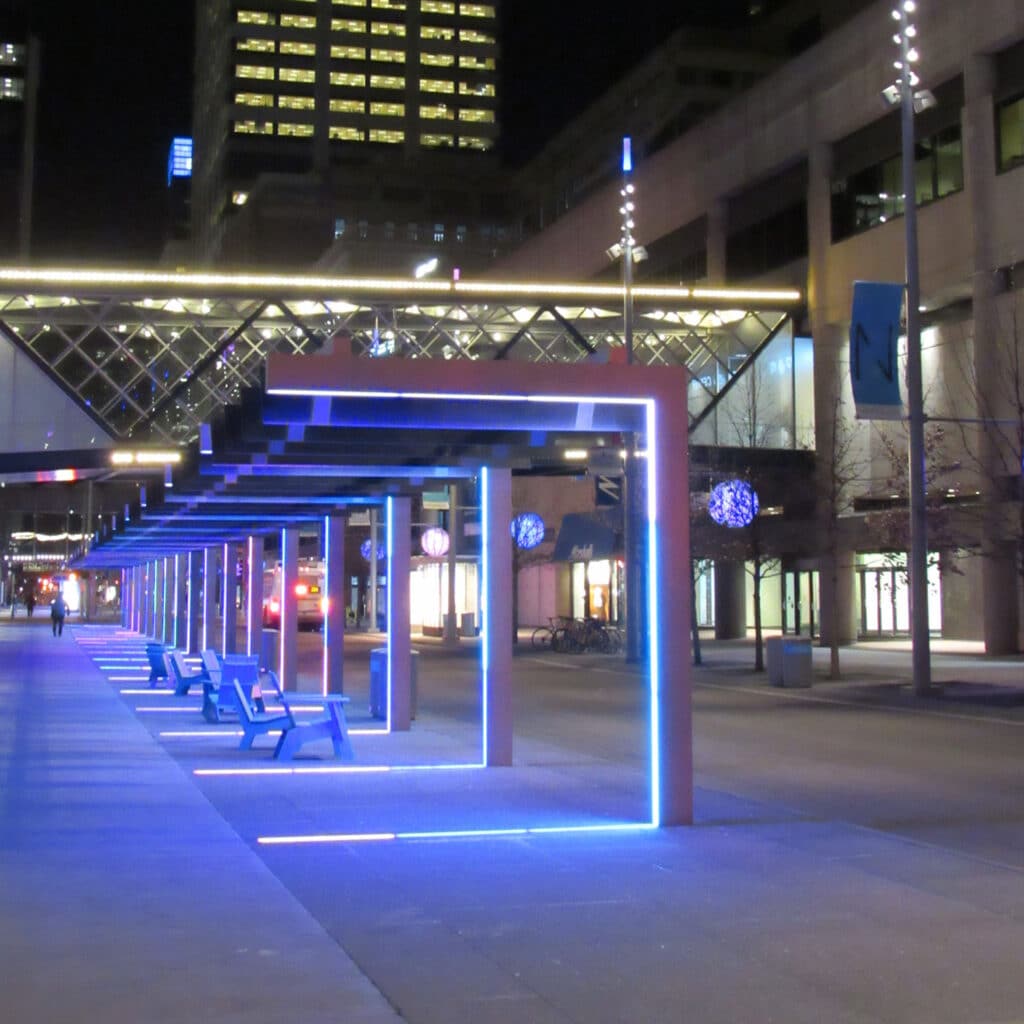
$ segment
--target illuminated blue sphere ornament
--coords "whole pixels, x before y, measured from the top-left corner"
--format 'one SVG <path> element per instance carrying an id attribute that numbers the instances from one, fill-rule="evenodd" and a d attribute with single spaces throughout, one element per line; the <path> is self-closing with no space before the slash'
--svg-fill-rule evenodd
<path id="1" fill-rule="evenodd" d="M 759 511 L 759 500 L 757 494 L 749 484 L 741 480 L 735 479 L 720 483 L 713 488 L 708 505 L 708 513 L 717 524 L 732 528 L 748 527 Z"/>
<path id="2" fill-rule="evenodd" d="M 372 542 L 370 538 L 366 538 L 362 543 L 360 547 L 360 552 L 363 558 L 368 562 L 371 560 Z M 386 554 L 385 545 L 382 543 L 378 543 L 377 550 L 377 560 L 381 561 L 385 560 Z"/>
<path id="3" fill-rule="evenodd" d="M 449 535 L 445 529 L 435 526 L 424 531 L 420 539 L 421 547 L 425 555 L 432 557 L 441 557 L 448 553 L 450 542 Z"/>
<path id="4" fill-rule="evenodd" d="M 545 524 L 543 520 L 537 513 L 527 512 L 517 516 L 512 520 L 511 527 L 512 536 L 517 547 L 522 550 L 529 550 L 536 547 L 543 542 L 545 533 Z"/>

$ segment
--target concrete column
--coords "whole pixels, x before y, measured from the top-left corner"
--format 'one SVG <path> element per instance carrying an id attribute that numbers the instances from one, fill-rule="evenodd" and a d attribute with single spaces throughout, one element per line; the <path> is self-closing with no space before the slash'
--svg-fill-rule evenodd
<path id="1" fill-rule="evenodd" d="M 978 417 L 1016 420 L 1017 412 L 1013 404 L 1013 386 L 1019 383 L 1019 371 L 1010 364 L 1015 338 L 1000 333 L 996 299 L 1000 287 L 993 244 L 998 218 L 994 193 L 996 164 L 993 107 L 994 61 L 990 57 L 970 56 L 964 67 L 965 102 L 962 125 L 965 183 L 974 228 L 972 293 L 974 328 L 974 380 L 984 384 L 975 388 Z M 1001 446 L 999 430 L 980 430 L 981 485 L 986 502 L 982 531 L 983 560 L 982 593 L 985 650 L 988 655 L 1008 655 L 1018 651 L 1020 581 L 1016 571 L 1016 551 L 1011 531 L 1003 524 L 1009 509 L 1000 501 L 1001 477 L 1021 472 L 1011 452 Z M 1014 382 L 1009 388 L 995 382 Z"/>
<path id="2" fill-rule="evenodd" d="M 447 557 L 448 582 L 447 593 L 448 616 L 444 621 L 443 640 L 445 647 L 457 647 L 459 643 L 459 625 L 456 604 L 456 581 L 457 557 L 461 539 L 461 515 L 458 508 L 459 488 L 457 484 L 451 484 L 448 489 L 449 499 L 448 527 L 449 539 L 449 549 Z"/>
<path id="3" fill-rule="evenodd" d="M 231 543 L 222 546 L 222 582 L 221 593 L 222 627 L 221 646 L 224 654 L 237 653 L 237 641 L 236 568 L 238 556 L 238 545 Z"/>
<path id="4" fill-rule="evenodd" d="M 202 618 L 202 582 L 203 552 L 199 550 L 192 550 L 187 557 L 186 631 L 185 644 L 188 653 L 193 654 L 199 653 L 202 648 L 201 622 Z"/>
<path id="5" fill-rule="evenodd" d="M 122 567 L 120 574 L 120 587 L 119 591 L 121 616 L 121 627 L 126 630 L 130 628 L 130 588 L 131 570 Z"/>
<path id="6" fill-rule="evenodd" d="M 412 712 L 411 697 L 410 559 L 411 555 L 410 533 L 411 505 L 409 497 L 393 497 L 388 499 L 387 532 L 388 559 L 387 564 L 387 632 L 390 726 L 393 731 L 406 731 L 410 729 Z"/>
<path id="7" fill-rule="evenodd" d="M 176 598 L 175 589 L 177 581 L 175 571 L 176 565 L 175 556 L 166 556 L 164 560 L 164 572 L 163 633 L 166 643 L 176 647 L 175 634 L 175 620 Z"/>
<path id="8" fill-rule="evenodd" d="M 153 616 L 155 573 L 154 563 L 148 561 L 143 568 L 143 611 L 141 632 L 147 637 L 155 639 L 153 627 Z"/>
<path id="9" fill-rule="evenodd" d="M 508 568 L 511 563 L 511 537 L 508 523 L 511 519 L 511 474 L 509 469 L 488 469 L 482 471 L 481 478 L 483 574 L 482 642 L 483 648 L 483 741 L 484 761 L 487 766 L 505 766 L 513 764 L 513 728 L 511 682 L 512 652 L 511 625 L 511 591 L 508 578 Z"/>
<path id="10" fill-rule="evenodd" d="M 816 612 L 820 646 L 831 646 L 834 620 L 838 636 L 838 644 L 843 645 L 854 643 L 857 637 L 859 612 L 856 599 L 856 579 L 852 553 L 844 550 L 839 555 L 834 588 L 830 561 L 827 557 L 822 559 L 819 575 L 819 595 L 820 609 Z"/>
<path id="11" fill-rule="evenodd" d="M 326 516 L 323 524 L 324 536 L 325 586 L 323 595 L 327 602 L 323 633 L 323 674 L 322 685 L 324 693 L 344 693 L 344 656 L 346 575 L 345 570 L 345 519 L 339 515 Z"/>
<path id="12" fill-rule="evenodd" d="M 726 259 L 728 224 L 728 203 L 723 199 L 716 199 L 709 206 L 707 216 L 706 256 L 707 278 L 708 282 L 715 285 L 723 285 L 727 279 L 727 264 Z"/>
<path id="13" fill-rule="evenodd" d="M 741 639 L 746 637 L 746 576 L 745 567 L 742 562 L 719 560 L 714 562 L 714 590 L 715 640 Z"/>
<path id="14" fill-rule="evenodd" d="M 298 576 L 299 531 L 296 526 L 282 530 L 281 551 L 281 576 L 282 582 L 280 620 L 278 677 L 282 689 L 293 691 L 297 689 L 297 597 L 295 592 Z"/>
<path id="15" fill-rule="evenodd" d="M 379 540 L 379 516 L 377 508 L 371 508 L 369 512 L 370 522 L 370 533 L 369 588 L 367 596 L 367 610 L 369 618 L 369 630 L 374 631 L 378 630 L 377 621 L 377 582 L 379 575 L 379 567 L 377 555 Z"/>
<path id="16" fill-rule="evenodd" d="M 691 605 L 689 519 L 678 511 L 689 508 L 688 468 L 685 459 L 680 465 L 680 453 L 687 452 L 688 418 L 684 403 L 660 403 L 657 412 L 657 448 L 648 455 L 647 485 L 655 502 L 649 529 L 648 553 L 650 646 L 648 677 L 650 700 L 658 703 L 656 722 L 657 756 L 652 752 L 652 820 L 663 827 L 693 823 L 693 768 L 690 609 Z"/>
<path id="17" fill-rule="evenodd" d="M 132 586 L 131 629 L 139 634 L 143 633 L 144 588 L 145 568 L 144 564 L 133 566 L 132 575 L 133 582 Z"/>
<path id="18" fill-rule="evenodd" d="M 253 536 L 248 537 L 246 557 L 246 655 L 261 653 L 262 625 L 263 575 L 263 553 L 264 547 L 263 536 Z"/>

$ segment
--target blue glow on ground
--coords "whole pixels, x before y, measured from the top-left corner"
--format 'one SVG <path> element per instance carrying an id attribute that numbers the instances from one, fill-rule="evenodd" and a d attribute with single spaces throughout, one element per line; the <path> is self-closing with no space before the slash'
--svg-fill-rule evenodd
<path id="1" fill-rule="evenodd" d="M 309 845 L 339 843 L 466 838 L 493 838 L 547 835 L 589 835 L 601 833 L 620 833 L 650 831 L 656 827 L 651 823 L 631 823 L 627 822 L 580 826 L 569 825 L 561 826 L 427 831 L 414 832 L 347 833 L 283 836 L 259 836 L 256 841 L 261 845 Z"/>

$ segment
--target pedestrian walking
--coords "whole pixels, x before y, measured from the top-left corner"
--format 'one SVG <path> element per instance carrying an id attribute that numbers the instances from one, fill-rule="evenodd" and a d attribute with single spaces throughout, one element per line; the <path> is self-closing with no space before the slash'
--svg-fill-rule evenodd
<path id="1" fill-rule="evenodd" d="M 32 617 L 36 601 L 34 590 L 29 590 L 26 596 L 25 600 L 27 615 L 30 619 Z"/>
<path id="2" fill-rule="evenodd" d="M 53 633 L 54 636 L 62 636 L 64 620 L 67 613 L 67 605 L 62 595 L 59 593 L 51 605 L 51 617 Z"/>

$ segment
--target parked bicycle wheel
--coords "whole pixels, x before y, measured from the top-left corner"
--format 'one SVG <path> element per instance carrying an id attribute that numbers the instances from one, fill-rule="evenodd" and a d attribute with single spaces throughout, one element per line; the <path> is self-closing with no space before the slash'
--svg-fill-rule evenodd
<path id="1" fill-rule="evenodd" d="M 582 646 L 573 633 L 568 629 L 563 627 L 556 630 L 553 636 L 551 646 L 553 651 L 560 653 L 578 653 L 582 650 Z"/>
<path id="2" fill-rule="evenodd" d="M 553 631 L 548 627 L 538 627 L 532 634 L 531 642 L 534 649 L 544 650 L 552 647 Z"/>

